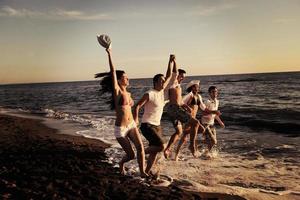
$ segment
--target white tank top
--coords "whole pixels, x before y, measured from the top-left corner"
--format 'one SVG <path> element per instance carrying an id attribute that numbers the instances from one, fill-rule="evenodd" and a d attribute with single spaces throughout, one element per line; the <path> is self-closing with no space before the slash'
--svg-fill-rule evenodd
<path id="1" fill-rule="evenodd" d="M 147 92 L 149 96 L 149 98 L 148 102 L 144 105 L 144 113 L 142 119 L 142 123 L 147 123 L 158 126 L 160 125 L 160 123 L 163 111 L 164 105 L 164 90 L 158 91 L 154 89 L 152 89 Z"/>

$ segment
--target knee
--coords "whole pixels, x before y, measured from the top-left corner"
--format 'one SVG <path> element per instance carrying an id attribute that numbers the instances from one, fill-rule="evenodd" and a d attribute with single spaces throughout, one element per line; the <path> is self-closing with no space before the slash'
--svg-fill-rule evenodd
<path id="1" fill-rule="evenodd" d="M 184 136 L 183 138 L 183 142 L 184 144 L 187 140 L 187 136 Z"/>
<path id="2" fill-rule="evenodd" d="M 200 122 L 196 119 L 193 118 L 192 122 L 191 120 L 191 125 L 198 128 L 200 126 Z"/>
<path id="3" fill-rule="evenodd" d="M 177 128 L 175 134 L 175 135 L 180 136 L 182 133 L 183 132 L 181 128 Z"/>
<path id="4" fill-rule="evenodd" d="M 159 153 L 160 152 L 164 151 L 165 147 L 165 145 L 163 144 L 161 144 L 158 149 Z"/>

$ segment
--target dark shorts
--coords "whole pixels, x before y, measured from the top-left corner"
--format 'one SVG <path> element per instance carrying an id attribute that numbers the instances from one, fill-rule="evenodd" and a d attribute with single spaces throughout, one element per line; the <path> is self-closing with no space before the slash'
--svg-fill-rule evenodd
<path id="1" fill-rule="evenodd" d="M 140 129 L 144 137 L 148 140 L 149 144 L 149 146 L 162 146 L 164 143 L 164 141 L 162 137 L 162 131 L 161 126 L 158 126 L 152 125 L 148 123 L 142 123 L 140 127 Z"/>
<path id="2" fill-rule="evenodd" d="M 188 112 L 181 106 L 174 104 L 169 104 L 166 106 L 167 112 L 167 113 L 170 119 L 173 124 L 174 127 L 176 127 L 182 123 L 188 123 L 192 118 L 191 114 Z"/>

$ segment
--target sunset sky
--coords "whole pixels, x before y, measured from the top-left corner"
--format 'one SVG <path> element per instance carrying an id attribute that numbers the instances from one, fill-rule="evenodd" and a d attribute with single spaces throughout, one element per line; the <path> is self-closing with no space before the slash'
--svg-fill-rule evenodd
<path id="1" fill-rule="evenodd" d="M 227 74 L 290 71 L 300 71 L 300 0 L 165 0 L 106 0 L 0 0 L 0 84 L 15 83 L 47 82 L 66 81 L 93 80 L 94 73 L 108 71 L 108 64 L 105 50 L 97 42 L 95 35 L 105 33 L 111 37 L 113 57 L 115 65 L 126 71 L 130 78 L 138 78 L 151 77 L 157 73 L 164 73 L 170 52 L 176 54 L 178 64 L 187 71 L 187 75 Z"/>

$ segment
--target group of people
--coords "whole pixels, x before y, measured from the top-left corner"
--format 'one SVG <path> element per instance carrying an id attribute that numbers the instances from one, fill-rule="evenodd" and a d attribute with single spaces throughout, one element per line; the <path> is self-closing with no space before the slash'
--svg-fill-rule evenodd
<path id="1" fill-rule="evenodd" d="M 209 93 L 210 99 L 203 103 L 202 98 L 199 93 L 199 81 L 194 80 L 187 84 L 187 90 L 188 94 L 182 97 L 182 89 L 180 85 L 184 78 L 186 73 L 183 69 L 178 69 L 175 55 L 170 55 L 166 75 L 160 74 L 156 74 L 153 78 L 153 88 L 145 93 L 135 106 L 131 96 L 127 89 L 129 83 L 129 79 L 124 71 L 116 70 L 112 61 L 111 49 L 106 49 L 109 62 L 110 72 L 97 74 L 97 77 L 102 77 L 101 84 L 101 88 L 102 92 L 110 92 L 113 98 L 110 99 L 111 109 L 115 109 L 116 115 L 114 134 L 118 142 L 126 153 L 119 163 L 121 174 L 125 173 L 124 164 L 136 157 L 131 142 L 135 146 L 141 177 L 147 177 L 155 175 L 151 169 L 157 160 L 158 153 L 163 152 L 164 156 L 168 159 L 171 153 L 171 147 L 179 140 L 177 148 L 175 152 L 175 160 L 178 160 L 179 151 L 186 140 L 187 136 L 190 135 L 190 142 L 189 149 L 196 158 L 199 154 L 197 147 L 197 142 L 196 140 L 198 132 L 202 133 L 208 146 L 209 152 L 217 143 L 214 124 L 215 118 L 223 128 L 224 124 L 220 118 L 220 112 L 218 108 L 219 103 L 218 98 L 218 89 L 214 86 L 209 87 Z M 164 108 L 166 110 L 175 130 L 174 134 L 171 136 L 167 145 L 164 144 L 164 140 L 162 136 L 162 129 L 160 123 Z M 149 143 L 149 147 L 145 149 L 142 142 L 140 131 Z M 138 128 L 139 120 L 139 112 L 142 107 L 145 109 L 141 121 L 140 128 Z M 196 117 L 199 107 L 202 112 L 202 116 L 200 120 Z M 149 154 L 148 160 L 145 168 L 145 154 Z"/>

